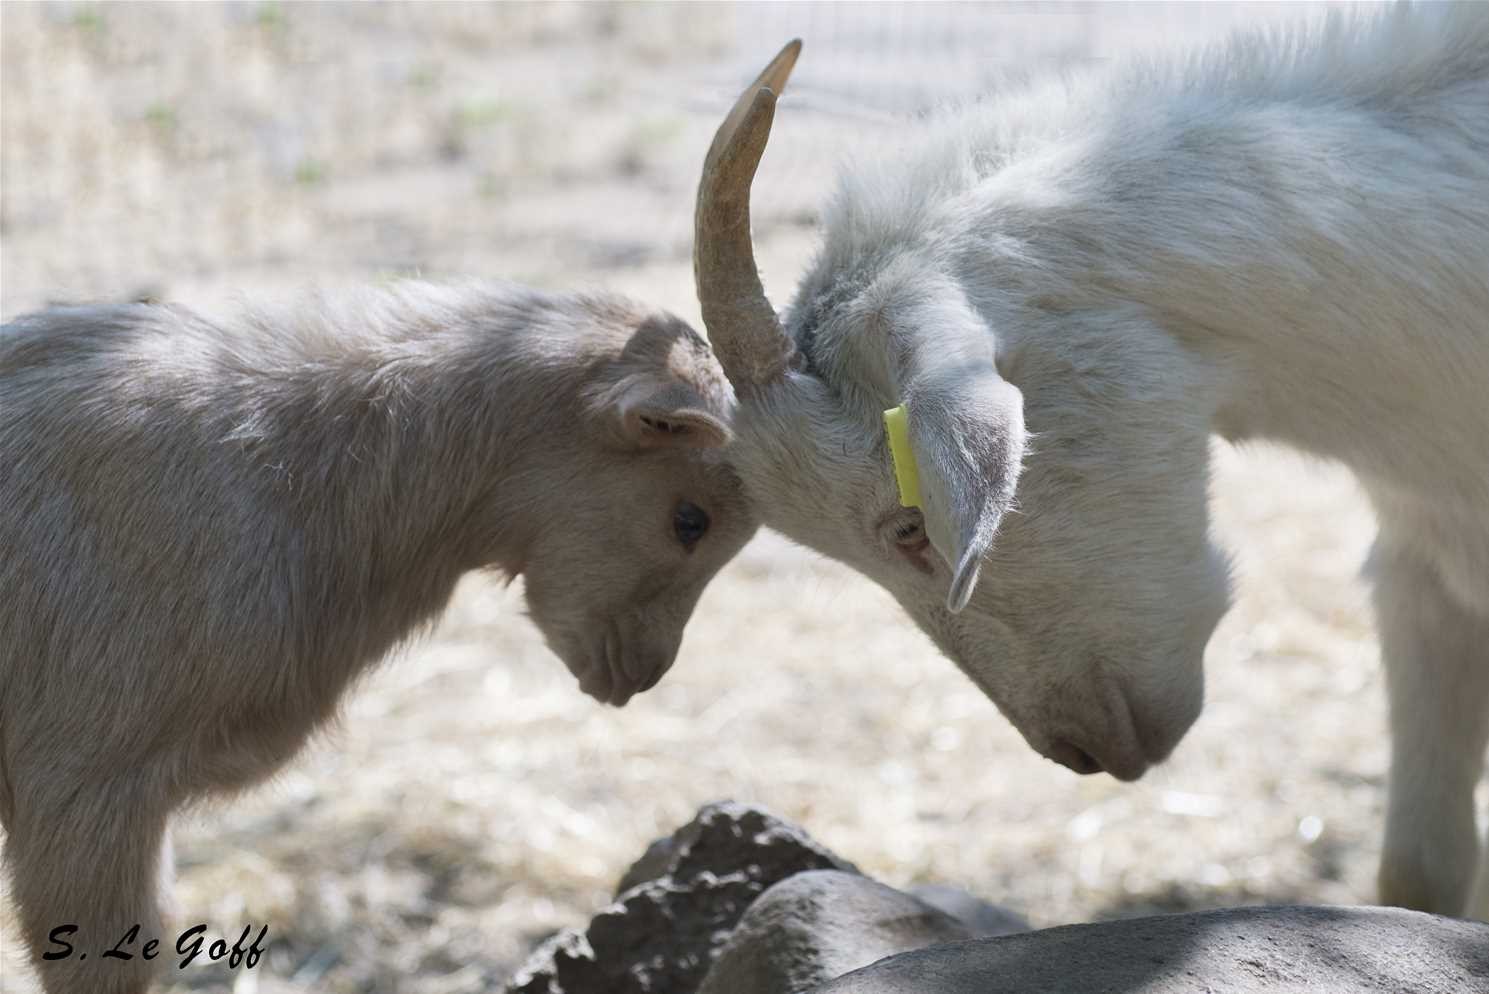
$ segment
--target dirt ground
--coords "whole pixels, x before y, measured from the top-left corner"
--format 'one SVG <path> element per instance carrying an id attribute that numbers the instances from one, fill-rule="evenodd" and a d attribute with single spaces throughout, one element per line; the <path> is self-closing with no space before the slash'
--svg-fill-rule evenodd
<path id="1" fill-rule="evenodd" d="M 1216 448 L 1215 525 L 1235 555 L 1241 596 L 1208 649 L 1208 710 L 1171 761 L 1136 785 L 1076 776 L 1040 758 L 876 587 L 839 566 L 764 534 L 717 579 L 699 606 L 677 665 L 658 688 L 617 711 L 584 698 L 520 613 L 521 592 L 470 577 L 439 629 L 383 668 L 348 701 L 343 722 L 268 787 L 182 819 L 176 832 L 182 922 L 208 922 L 214 935 L 268 925 L 267 956 L 254 971 L 199 964 L 166 972 L 167 991 L 459 994 L 496 989 L 537 939 L 592 915 L 627 864 L 706 801 L 728 797 L 767 804 L 889 884 L 952 881 L 1046 925 L 1147 912 L 1261 902 L 1361 903 L 1372 899 L 1387 757 L 1378 651 L 1357 571 L 1373 532 L 1370 512 L 1346 474 L 1272 451 Z M 1010 73 L 1109 57 L 1125 47 L 1204 36 L 1237 21 L 1299 15 L 1298 6 L 1133 6 L 309 5 L 6 5 L 0 8 L 0 314 L 7 318 L 48 302 L 150 295 L 221 307 L 236 293 L 421 275 L 493 275 L 547 286 L 620 288 L 697 320 L 689 263 L 693 185 L 710 133 L 735 91 L 784 40 L 799 33 L 807 44 L 757 185 L 757 233 L 766 285 L 780 304 L 813 250 L 818 206 L 855 147 L 892 139 L 895 116 L 996 87 Z M 29 991 L 11 917 L 0 914 L 0 990 Z"/>

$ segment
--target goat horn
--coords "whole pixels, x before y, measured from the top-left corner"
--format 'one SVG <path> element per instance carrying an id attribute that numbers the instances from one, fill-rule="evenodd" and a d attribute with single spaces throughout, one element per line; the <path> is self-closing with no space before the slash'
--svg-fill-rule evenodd
<path id="1" fill-rule="evenodd" d="M 695 211 L 694 273 L 705 327 L 722 367 L 738 392 L 779 377 L 795 360 L 795 349 L 766 296 L 755 264 L 750 227 L 750 188 L 769 136 L 778 92 L 782 91 L 801 49 L 800 39 L 789 42 L 742 94 L 718 130 L 706 156 Z"/>

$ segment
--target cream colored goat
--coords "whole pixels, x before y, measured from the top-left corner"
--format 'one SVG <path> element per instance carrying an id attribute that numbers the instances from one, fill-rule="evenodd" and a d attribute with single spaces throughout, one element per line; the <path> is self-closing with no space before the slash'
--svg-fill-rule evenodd
<path id="1" fill-rule="evenodd" d="M 438 617 L 462 573 L 487 568 L 524 578 L 529 613 L 587 692 L 616 706 L 658 681 L 675 657 L 685 624 L 704 586 L 756 529 L 734 474 L 720 458 L 732 396 L 707 346 L 684 322 L 613 297 L 555 297 L 511 287 L 449 289 L 412 284 L 255 312 L 220 325 L 179 307 L 139 306 L 55 310 L 20 318 L 0 329 L 0 817 L 7 833 L 4 858 L 27 941 L 49 994 L 140 994 L 149 984 L 148 941 L 175 949 L 157 909 L 163 834 L 171 811 L 209 794 L 237 791 L 275 772 L 335 710 L 344 690 L 397 643 Z M 103 957 L 137 925 L 127 961 Z"/>
<path id="2" fill-rule="evenodd" d="M 1229 601 L 1225 559 L 1208 538 L 1207 488 L 1209 437 L 1276 440 L 1351 466 L 1373 499 L 1381 526 L 1371 565 L 1390 692 L 1393 759 L 1380 893 L 1385 901 L 1454 915 L 1464 911 L 1478 851 L 1472 802 L 1489 736 L 1489 4 L 1446 4 L 1368 11 L 1161 60 L 1114 63 L 899 127 L 851 165 L 827 214 L 824 245 L 780 324 L 758 281 L 749 240 L 749 190 L 796 47 L 789 47 L 743 95 L 710 149 L 698 195 L 696 273 L 706 326 L 740 400 L 734 460 L 765 523 L 879 581 L 1000 708 L 1037 751 L 1075 770 L 1135 779 L 1169 754 L 1202 710 L 1204 647 Z M 880 411 L 904 402 L 925 507 L 902 509 L 884 441 Z M 1489 872 L 1474 911 L 1489 916 Z"/>

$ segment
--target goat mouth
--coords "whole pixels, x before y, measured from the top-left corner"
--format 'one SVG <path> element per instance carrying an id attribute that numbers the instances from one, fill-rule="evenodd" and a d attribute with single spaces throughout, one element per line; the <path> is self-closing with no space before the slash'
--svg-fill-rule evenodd
<path id="1" fill-rule="evenodd" d="M 942 628 L 931 627 L 930 634 L 963 672 L 1013 725 L 1035 752 L 1084 776 L 1104 772 L 1119 780 L 1129 782 L 1140 779 L 1152 764 L 1139 739 L 1133 714 L 1125 696 L 1115 684 L 1108 684 L 1104 691 L 1108 713 L 1105 723 L 1105 734 L 1095 737 L 1085 734 L 1056 734 L 1046 737 L 1039 722 L 1025 722 L 1017 712 L 1005 706 L 984 672 L 972 662 L 976 656 L 963 650 L 961 628 L 955 624 L 947 624 Z"/>
<path id="2" fill-rule="evenodd" d="M 1063 739 L 1057 739 L 1048 748 L 1045 755 L 1050 759 L 1081 775 L 1089 775 L 1103 772 L 1103 765 L 1087 752 L 1079 747 Z"/>
<path id="3" fill-rule="evenodd" d="M 1066 738 L 1057 738 L 1041 751 L 1042 755 L 1080 775 L 1092 775 L 1105 772 L 1120 781 L 1131 782 L 1140 779 L 1151 765 L 1137 750 L 1120 747 L 1111 750 L 1099 751 L 1088 750 Z"/>
<path id="4" fill-rule="evenodd" d="M 617 624 L 610 624 L 588 655 L 579 678 L 580 690 L 602 703 L 621 708 L 633 697 L 656 686 L 671 666 L 671 658 L 652 655 L 632 644 L 628 653 L 626 640 Z"/>
<path id="5" fill-rule="evenodd" d="M 1100 769 L 1120 781 L 1133 782 L 1141 778 L 1149 770 L 1150 764 L 1140 751 L 1128 749 L 1119 749 L 1113 753 L 1108 753 L 1104 760 L 1099 760 Z"/>
<path id="6" fill-rule="evenodd" d="M 1156 760 L 1146 749 L 1132 710 L 1124 693 L 1114 683 L 1108 683 L 1104 691 L 1106 713 L 1096 736 L 1078 734 L 1057 734 L 1050 739 L 1045 748 L 1039 750 L 1043 755 L 1081 775 L 1088 775 L 1104 772 L 1121 781 L 1131 782 L 1141 778 Z"/>
<path id="7" fill-rule="evenodd" d="M 601 703 L 610 704 L 614 693 L 615 681 L 606 664 L 601 660 L 591 660 L 578 676 L 579 687 L 582 692 Z"/>
<path id="8" fill-rule="evenodd" d="M 1041 752 L 1046 759 L 1051 759 L 1073 772 L 1088 777 L 1094 774 L 1109 774 L 1125 783 L 1140 780 L 1150 765 L 1148 760 L 1122 749 L 1106 754 L 1105 759 L 1062 738 L 1058 738 Z"/>
<path id="9" fill-rule="evenodd" d="M 608 630 L 597 643 L 570 666 L 571 672 L 576 676 L 580 691 L 601 703 L 619 707 L 625 703 L 633 693 L 628 687 L 629 683 L 618 664 L 617 638 Z"/>
<path id="10" fill-rule="evenodd" d="M 624 669 L 624 660 L 620 635 L 616 628 L 612 625 L 607 627 L 603 643 L 603 655 L 604 665 L 609 677 L 609 693 L 604 702 L 616 707 L 623 707 L 636 692 L 633 682 Z"/>
<path id="11" fill-rule="evenodd" d="M 1165 757 L 1153 755 L 1148 749 L 1129 698 L 1116 683 L 1108 683 L 1107 697 L 1112 733 L 1111 741 L 1115 747 L 1103 767 L 1117 779 L 1130 782 L 1138 779 L 1153 765 Z"/>

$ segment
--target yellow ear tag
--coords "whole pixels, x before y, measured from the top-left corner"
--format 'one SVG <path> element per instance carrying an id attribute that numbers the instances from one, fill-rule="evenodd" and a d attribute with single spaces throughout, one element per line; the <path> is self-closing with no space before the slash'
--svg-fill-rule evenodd
<path id="1" fill-rule="evenodd" d="M 905 405 L 884 411 L 883 417 L 899 490 L 900 502 L 903 507 L 921 507 L 920 484 L 908 433 L 908 419 Z"/>

